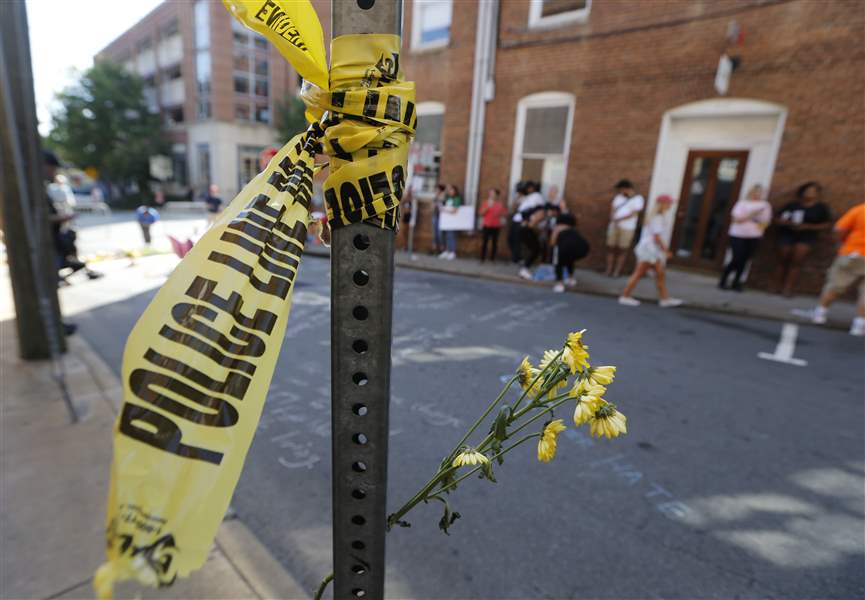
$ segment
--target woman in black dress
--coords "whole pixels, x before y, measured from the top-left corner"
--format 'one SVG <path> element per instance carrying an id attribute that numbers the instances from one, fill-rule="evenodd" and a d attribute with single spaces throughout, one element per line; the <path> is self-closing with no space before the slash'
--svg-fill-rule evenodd
<path id="1" fill-rule="evenodd" d="M 786 296 L 791 296 L 798 280 L 802 264 L 812 250 L 822 231 L 831 227 L 831 216 L 827 205 L 821 201 L 822 186 L 813 180 L 800 185 L 796 193 L 796 199 L 781 208 L 774 221 L 779 226 L 778 241 L 778 260 L 776 289 Z"/>

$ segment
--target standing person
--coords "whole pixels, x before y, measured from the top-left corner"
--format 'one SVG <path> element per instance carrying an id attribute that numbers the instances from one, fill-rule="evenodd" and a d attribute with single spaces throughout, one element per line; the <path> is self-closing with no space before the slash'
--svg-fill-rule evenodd
<path id="1" fill-rule="evenodd" d="M 829 306 L 842 294 L 853 285 L 858 283 L 858 292 L 857 315 L 852 322 L 849 334 L 856 336 L 865 336 L 865 201 L 848 210 L 835 224 L 834 233 L 841 244 L 837 254 L 828 272 L 826 281 L 817 307 L 810 311 L 794 311 L 794 314 L 808 317 L 816 324 L 826 324 Z"/>
<path id="2" fill-rule="evenodd" d="M 622 270 L 637 227 L 640 212 L 644 209 L 645 203 L 643 196 L 637 194 L 632 182 L 627 179 L 622 179 L 615 185 L 616 195 L 611 202 L 610 219 L 606 236 L 607 249 L 606 268 L 605 275 L 612 277 L 619 277 Z"/>
<path id="3" fill-rule="evenodd" d="M 444 203 L 445 193 L 445 186 L 442 184 L 437 184 L 435 194 L 433 198 L 432 215 L 432 219 L 431 223 L 432 227 L 433 243 L 433 253 L 437 255 L 444 251 L 444 247 L 442 237 L 442 233 L 440 229 L 440 217 L 441 209 Z"/>
<path id="4" fill-rule="evenodd" d="M 796 199 L 782 207 L 774 223 L 779 224 L 778 251 L 779 264 L 777 270 L 776 289 L 785 296 L 792 296 L 804 261 L 811 252 L 819 237 L 820 232 L 831 227 L 831 216 L 827 205 L 821 201 L 822 186 L 813 180 L 801 185 L 796 192 Z"/>
<path id="5" fill-rule="evenodd" d="M 655 205 L 651 215 L 642 229 L 640 239 L 634 250 L 638 262 L 634 272 L 628 281 L 618 301 L 620 305 L 637 306 L 641 303 L 631 295 L 639 280 L 652 268 L 655 272 L 655 281 L 658 292 L 659 306 L 666 308 L 680 306 L 684 301 L 669 296 L 665 283 L 665 266 L 666 260 L 671 254 L 662 237 L 664 229 L 664 216 L 674 202 L 673 198 L 668 195 L 662 195 L 656 198 Z"/>
<path id="6" fill-rule="evenodd" d="M 496 259 L 498 241 L 500 230 L 506 214 L 506 210 L 500 200 L 500 190 L 495 187 L 489 190 L 485 203 L 480 207 L 479 213 L 482 218 L 482 244 L 480 261 L 484 262 L 486 258 L 488 242 L 491 244 L 491 259 L 494 263 Z"/>
<path id="7" fill-rule="evenodd" d="M 522 259 L 521 237 L 522 217 L 519 208 L 525 196 L 525 182 L 518 182 L 515 187 L 515 195 L 512 204 L 513 212 L 509 221 L 509 226 L 507 234 L 507 242 L 510 250 L 511 260 L 514 264 L 520 263 Z"/>
<path id="8" fill-rule="evenodd" d="M 458 208 L 462 205 L 462 199 L 456 186 L 451 184 L 446 187 L 443 205 L 441 210 L 450 213 L 456 213 Z M 445 232 L 445 240 L 446 246 L 445 251 L 438 257 L 447 260 L 452 260 L 456 258 L 457 230 L 449 230 Z"/>
<path id="9" fill-rule="evenodd" d="M 152 240 L 150 231 L 151 227 L 159 218 L 159 213 L 155 208 L 144 205 L 140 205 L 136 210 L 136 218 L 141 229 L 145 245 L 150 245 Z"/>
<path id="10" fill-rule="evenodd" d="M 553 288 L 553 292 L 560 293 L 565 291 L 565 285 L 572 287 L 576 285 L 574 277 L 574 263 L 588 255 L 590 247 L 587 241 L 581 236 L 576 227 L 577 223 L 574 215 L 570 213 L 562 213 L 557 217 L 555 226 L 552 232 L 550 240 L 553 256 L 553 263 L 555 268 L 556 282 Z M 565 269 L 568 274 L 568 279 L 563 281 Z"/>
<path id="11" fill-rule="evenodd" d="M 772 217 L 772 207 L 764 198 L 764 187 L 758 184 L 752 187 L 744 200 L 739 200 L 734 206 L 731 213 L 731 222 L 729 228 L 729 243 L 732 253 L 732 258 L 723 271 L 718 286 L 722 289 L 732 289 L 727 286 L 728 275 L 733 274 L 732 290 L 742 292 L 741 277 L 748 261 L 754 254 L 761 238 L 770 222 Z"/>
<path id="12" fill-rule="evenodd" d="M 405 189 L 402 198 L 400 205 L 401 226 L 399 229 L 397 239 L 396 248 L 408 251 L 409 247 L 409 231 L 411 227 L 413 196 L 411 189 Z"/>
<path id="13" fill-rule="evenodd" d="M 541 254 L 541 248 L 539 230 L 544 224 L 546 215 L 545 202 L 538 190 L 539 186 L 534 182 L 528 181 L 524 188 L 525 195 L 518 208 L 521 226 L 520 237 L 523 260 L 523 265 L 518 273 L 521 278 L 529 280 L 533 279 L 531 268 Z"/>
<path id="14" fill-rule="evenodd" d="M 207 220 L 208 226 L 213 224 L 216 220 L 221 209 L 222 202 L 223 202 L 219 194 L 219 188 L 217 184 L 212 184 L 208 187 L 208 191 L 204 199 L 207 209 Z"/>

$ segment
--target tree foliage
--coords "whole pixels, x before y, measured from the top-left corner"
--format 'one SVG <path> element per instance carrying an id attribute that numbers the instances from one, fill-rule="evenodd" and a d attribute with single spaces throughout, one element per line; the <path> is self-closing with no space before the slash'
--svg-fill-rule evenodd
<path id="1" fill-rule="evenodd" d="M 276 126 L 278 131 L 280 143 L 283 144 L 299 133 L 307 129 L 308 124 L 304 115 L 306 107 L 302 100 L 297 97 L 291 97 L 276 103 Z"/>
<path id="2" fill-rule="evenodd" d="M 93 167 L 99 170 L 100 179 L 116 183 L 136 182 L 143 190 L 149 177 L 149 157 L 167 152 L 167 144 L 162 135 L 159 114 L 149 112 L 145 98 L 143 80 L 111 62 L 99 62 L 94 66 L 83 72 L 78 81 L 56 96 L 60 106 L 52 113 L 52 129 L 49 135 L 49 145 L 56 149 L 63 159 L 81 168 Z"/>

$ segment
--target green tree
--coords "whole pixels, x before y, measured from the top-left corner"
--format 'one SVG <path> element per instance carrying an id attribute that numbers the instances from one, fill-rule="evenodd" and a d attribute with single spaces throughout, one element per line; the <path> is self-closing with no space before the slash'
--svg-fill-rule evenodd
<path id="1" fill-rule="evenodd" d="M 285 143 L 297 134 L 306 130 L 308 126 L 308 124 L 304 115 L 306 107 L 302 100 L 297 97 L 291 97 L 276 103 L 276 119 L 275 124 L 277 128 L 281 145 Z"/>
<path id="2" fill-rule="evenodd" d="M 63 159 L 81 168 L 94 167 L 100 172 L 100 179 L 119 184 L 136 182 L 142 190 L 146 189 L 149 176 L 149 157 L 167 152 L 167 143 L 162 136 L 160 116 L 149 111 L 144 95 L 144 81 L 111 62 L 101 62 L 82 73 L 78 81 L 57 95 L 60 107 L 52 113 L 52 129 L 48 137 L 50 146 L 56 149 Z"/>

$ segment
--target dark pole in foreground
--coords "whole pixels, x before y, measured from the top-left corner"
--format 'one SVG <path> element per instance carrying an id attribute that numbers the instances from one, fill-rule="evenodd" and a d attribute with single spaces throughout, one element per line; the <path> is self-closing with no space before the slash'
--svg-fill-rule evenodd
<path id="1" fill-rule="evenodd" d="M 333 530 L 334 597 L 338 600 L 361 597 L 378 599 L 384 596 L 388 420 L 390 385 L 394 231 L 363 223 L 333 229 L 331 252 L 331 326 Z M 332 0 L 332 35 L 375 33 L 401 34 L 402 0 Z"/>
<path id="2" fill-rule="evenodd" d="M 56 265 L 47 223 L 42 177 L 43 161 L 36 126 L 35 106 L 25 3 L 21 1 L 0 2 L 0 184 L 0 211 L 14 299 L 20 356 L 25 359 L 57 358 L 65 348 L 65 341 L 59 330 L 60 317 L 56 288 Z"/>

